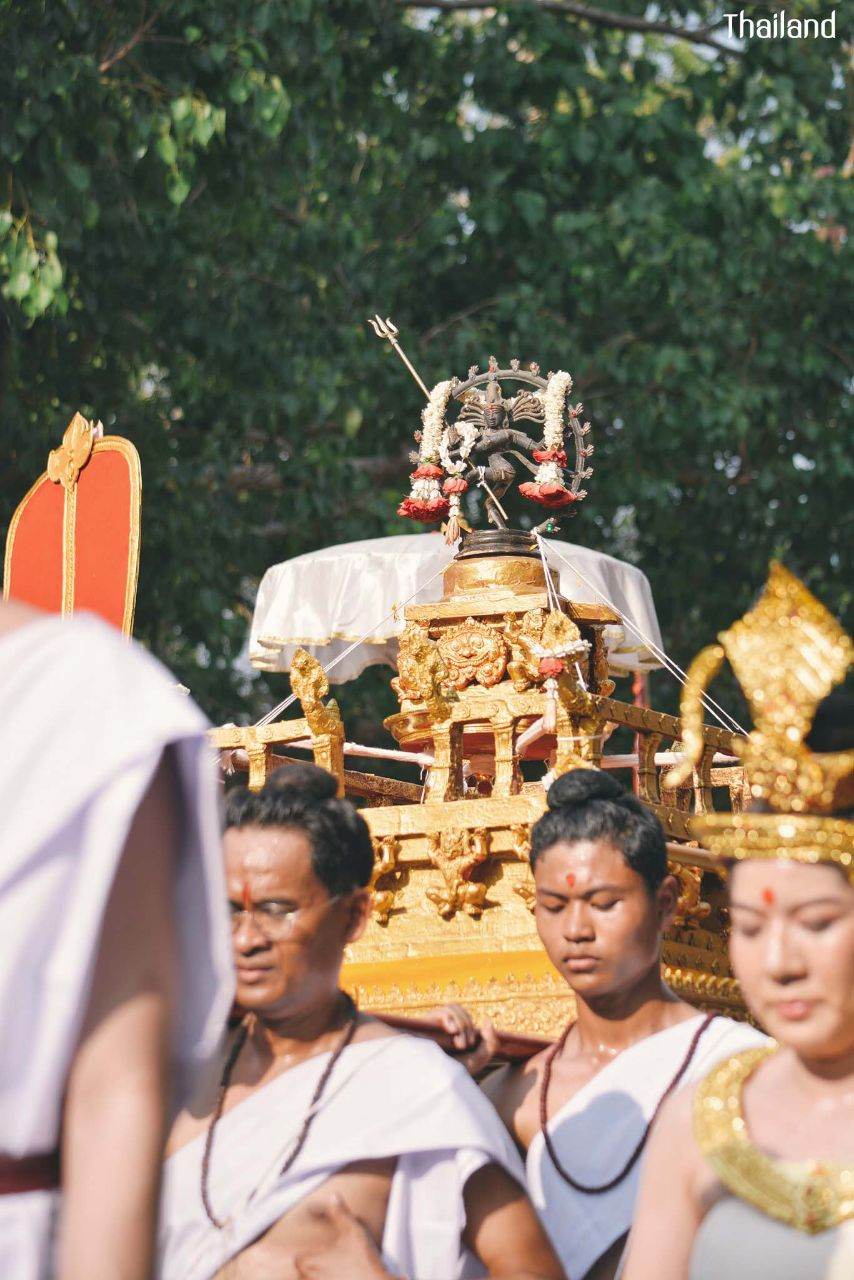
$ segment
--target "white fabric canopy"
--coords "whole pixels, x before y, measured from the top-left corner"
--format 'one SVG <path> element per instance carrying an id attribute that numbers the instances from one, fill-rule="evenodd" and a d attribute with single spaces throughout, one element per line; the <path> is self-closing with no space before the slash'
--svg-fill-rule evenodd
<path id="1" fill-rule="evenodd" d="M 267 569 L 259 589 L 250 634 L 250 661 L 287 672 L 296 648 L 304 647 L 325 666 L 359 638 L 367 639 L 330 671 L 330 680 L 339 684 L 354 678 L 372 664 L 396 665 L 397 639 L 404 627 L 403 602 L 423 604 L 438 601 L 442 594 L 441 570 L 453 559 L 455 548 L 447 546 L 439 533 L 382 537 L 337 545 L 302 555 Z M 602 553 L 550 538 L 565 559 L 577 569 L 580 577 L 554 555 L 550 560 L 560 577 L 561 594 L 576 602 L 600 604 L 607 600 L 660 649 L 662 642 L 649 583 L 641 569 Z M 625 627 L 613 626 L 606 630 L 610 666 L 617 675 L 660 665 L 643 643 Z M 261 640 L 284 642 L 281 648 L 266 647 Z"/>

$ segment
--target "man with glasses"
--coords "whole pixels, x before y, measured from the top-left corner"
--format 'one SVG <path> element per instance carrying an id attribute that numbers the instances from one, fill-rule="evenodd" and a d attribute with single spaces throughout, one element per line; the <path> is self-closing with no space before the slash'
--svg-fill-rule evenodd
<path id="1" fill-rule="evenodd" d="M 415 1280 L 487 1275 L 518 1280 L 559 1280 L 563 1272 L 524 1192 L 522 1163 L 496 1114 L 463 1069 L 431 1043 L 396 1033 L 360 1013 L 338 985 L 345 945 L 359 937 L 369 916 L 373 852 L 367 825 L 348 802 L 337 798 L 335 779 L 312 765 L 296 765 L 278 771 L 257 795 L 239 787 L 228 796 L 224 847 L 241 1023 L 230 1038 L 217 1073 L 172 1131 L 164 1178 L 160 1274 L 163 1280 L 211 1280 L 238 1258 L 242 1280 L 277 1278 L 371 1280 L 402 1274 Z"/>

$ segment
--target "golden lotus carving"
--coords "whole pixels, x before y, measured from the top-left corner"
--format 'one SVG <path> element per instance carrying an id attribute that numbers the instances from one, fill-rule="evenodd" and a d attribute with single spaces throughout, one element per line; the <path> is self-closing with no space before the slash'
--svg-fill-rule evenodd
<path id="1" fill-rule="evenodd" d="M 290 675 L 292 689 L 301 704 L 304 716 L 314 736 L 337 732 L 341 724 L 339 709 L 335 700 L 323 703 L 329 692 L 329 681 L 321 664 L 304 649 L 297 649 L 292 660 Z"/>
<path id="2" fill-rule="evenodd" d="M 459 691 L 476 682 L 483 687 L 491 687 L 499 683 L 504 676 L 507 665 L 507 649 L 503 638 L 497 630 L 469 616 L 465 621 L 444 631 L 437 642 L 438 651 L 448 673 L 450 684 Z"/>

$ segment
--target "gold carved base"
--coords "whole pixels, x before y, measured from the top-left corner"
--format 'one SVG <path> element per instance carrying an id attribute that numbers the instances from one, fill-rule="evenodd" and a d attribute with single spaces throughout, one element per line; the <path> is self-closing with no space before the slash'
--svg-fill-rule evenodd
<path id="1" fill-rule="evenodd" d="M 556 1039 L 576 1012 L 575 996 L 551 966 L 543 951 L 522 950 L 490 953 L 472 952 L 446 956 L 430 955 L 383 962 L 345 964 L 341 983 L 364 1010 L 413 1017 L 423 1016 L 449 1002 L 459 1003 L 469 1010 L 477 1023 L 488 1017 L 499 1030 Z M 700 970 L 666 962 L 677 948 L 665 945 L 664 979 L 675 993 L 697 1007 L 739 1018 L 745 1017 L 736 982 L 730 977 L 715 977 Z"/>
<path id="2" fill-rule="evenodd" d="M 373 829 L 378 865 L 383 869 L 374 882 L 374 915 L 361 939 L 348 949 L 342 980 L 362 1008 L 417 1017 L 447 1002 L 460 1002 L 478 1018 L 488 1017 L 502 1030 L 555 1038 L 574 1014 L 575 999 L 560 975 L 553 969 L 538 939 L 533 912 L 533 879 L 527 859 L 529 823 L 544 804 L 540 795 L 499 802 L 489 800 L 365 810 Z M 716 895 L 674 863 L 681 880 L 680 923 L 670 931 L 663 948 L 664 978 L 676 993 L 699 1007 L 744 1016 L 737 985 L 730 974 L 720 919 L 703 897 Z M 482 825 L 461 833 L 457 811 L 465 805 Z"/>
<path id="3" fill-rule="evenodd" d="M 471 1011 L 477 1023 L 489 1017 L 498 1028 L 524 1034 L 556 1038 L 576 1010 L 574 997 L 550 966 L 543 952 L 522 951 L 487 954 L 472 952 L 443 957 L 434 955 L 388 962 L 346 964 L 341 981 L 362 1008 L 377 1012 L 414 1016 L 423 1015 L 448 1002 L 458 1002 Z"/>

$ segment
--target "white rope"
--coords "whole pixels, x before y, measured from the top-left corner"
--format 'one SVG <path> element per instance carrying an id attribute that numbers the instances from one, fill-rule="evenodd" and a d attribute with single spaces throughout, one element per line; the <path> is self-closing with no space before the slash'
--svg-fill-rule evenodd
<path id="1" fill-rule="evenodd" d="M 557 591 L 552 580 L 549 564 L 543 548 L 542 538 L 539 530 L 533 530 L 541 560 L 546 584 L 547 599 L 551 610 L 557 612 L 561 612 L 560 604 Z M 580 687 L 587 693 L 587 685 L 577 660 L 574 664 Z"/>
<path id="2" fill-rule="evenodd" d="M 556 589 L 552 580 L 548 562 L 543 548 L 541 535 L 537 529 L 534 533 L 538 551 L 541 559 L 545 578 L 547 598 L 550 610 L 556 612 L 561 612 L 560 605 Z"/>
<path id="3" fill-rule="evenodd" d="M 477 469 L 480 476 L 478 483 L 478 487 L 482 487 L 487 493 L 502 516 L 507 520 L 508 518 L 507 513 L 485 479 L 485 467 L 479 466 Z"/>
<path id="4" fill-rule="evenodd" d="M 598 596 L 600 600 L 620 614 L 623 625 L 639 639 L 665 667 L 681 686 L 687 683 L 687 673 L 658 646 L 611 601 L 593 584 L 551 543 L 545 544 L 545 540 L 537 533 L 538 543 L 543 543 L 591 590 Z M 744 728 L 709 695 L 702 692 L 701 697 L 703 704 L 709 712 L 727 731 L 739 733 L 746 736 Z"/>
<path id="5" fill-rule="evenodd" d="M 444 573 L 447 566 L 442 566 L 428 579 L 419 585 L 413 593 L 400 603 L 395 603 L 392 608 L 383 618 L 332 660 L 322 669 L 327 674 L 357 648 L 377 633 L 386 621 L 396 617 L 398 610 L 402 608 L 429 586 L 437 578 Z M 297 695 L 293 693 L 283 700 L 257 722 L 254 727 L 258 728 L 263 727 L 270 723 L 297 700 Z"/>

